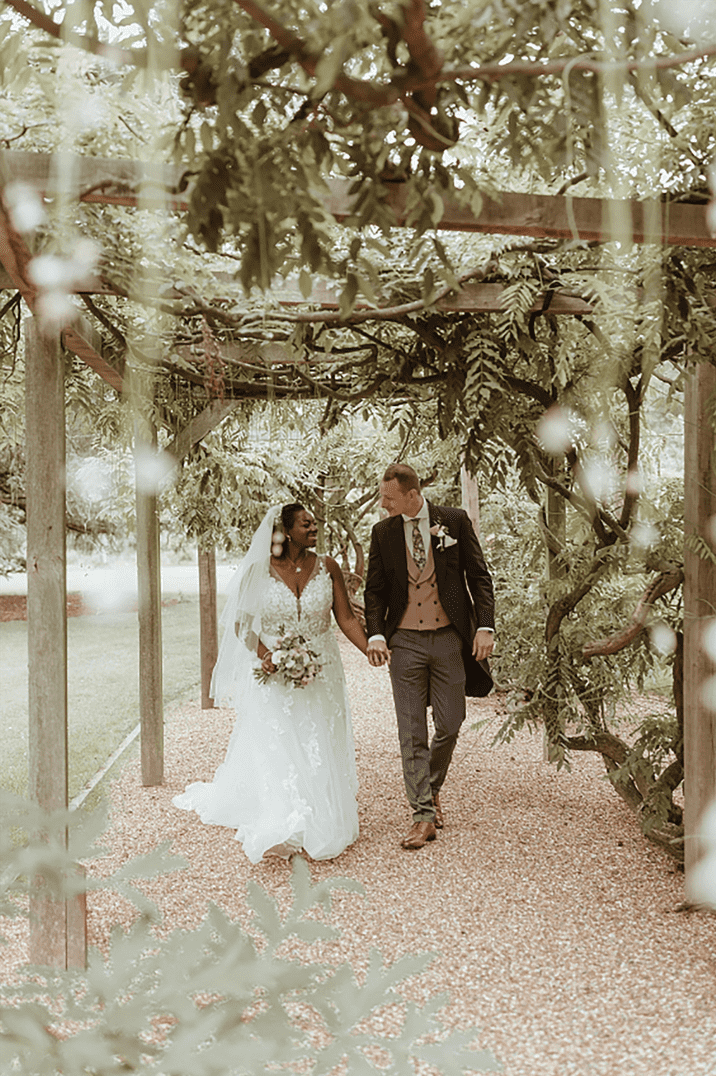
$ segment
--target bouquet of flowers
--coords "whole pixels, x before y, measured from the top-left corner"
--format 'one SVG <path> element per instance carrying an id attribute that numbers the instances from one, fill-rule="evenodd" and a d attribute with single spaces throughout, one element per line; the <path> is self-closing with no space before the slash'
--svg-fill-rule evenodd
<path id="1" fill-rule="evenodd" d="M 287 632 L 282 626 L 281 633 L 272 652 L 272 661 L 276 668 L 276 673 L 268 674 L 261 668 L 253 670 L 255 677 L 263 684 L 268 683 L 272 676 L 278 676 L 286 686 L 301 688 L 307 686 L 317 678 L 323 666 L 318 660 L 318 656 L 310 647 L 304 636 L 298 632 Z"/>

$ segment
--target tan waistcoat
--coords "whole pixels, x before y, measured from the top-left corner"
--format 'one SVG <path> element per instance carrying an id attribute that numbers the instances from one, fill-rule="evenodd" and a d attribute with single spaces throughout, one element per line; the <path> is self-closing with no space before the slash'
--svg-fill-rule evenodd
<path id="1" fill-rule="evenodd" d="M 426 565 L 420 573 L 415 562 L 406 544 L 408 572 L 408 603 L 403 616 L 398 625 L 399 629 L 418 630 L 434 630 L 449 626 L 451 622 L 444 611 L 439 598 L 432 545 L 428 545 Z"/>

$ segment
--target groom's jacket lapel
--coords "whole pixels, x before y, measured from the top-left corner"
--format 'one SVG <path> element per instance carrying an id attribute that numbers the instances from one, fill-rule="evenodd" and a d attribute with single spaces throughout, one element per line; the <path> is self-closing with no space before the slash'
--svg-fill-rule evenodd
<path id="1" fill-rule="evenodd" d="M 396 581 L 407 594 L 408 585 L 407 558 L 404 523 L 402 515 L 389 518 L 389 538 L 391 554 L 395 568 Z"/>
<path id="2" fill-rule="evenodd" d="M 445 577 L 445 561 L 444 557 L 439 550 L 438 537 L 431 535 L 431 544 L 439 594 L 442 590 Z M 439 514 L 434 506 L 428 501 L 429 521 L 430 528 L 441 522 Z"/>

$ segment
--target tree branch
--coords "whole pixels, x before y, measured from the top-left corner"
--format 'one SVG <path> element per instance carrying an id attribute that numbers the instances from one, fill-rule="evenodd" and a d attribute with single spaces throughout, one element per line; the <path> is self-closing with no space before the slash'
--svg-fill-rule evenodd
<path id="1" fill-rule="evenodd" d="M 642 60 L 620 61 L 603 61 L 566 57 L 548 62 L 532 61 L 514 61 L 504 65 L 497 63 L 474 67 L 461 68 L 450 71 L 442 70 L 436 78 L 426 79 L 412 89 L 420 90 L 436 82 L 463 82 L 482 81 L 493 83 L 505 77 L 516 75 L 523 77 L 540 77 L 563 74 L 567 71 L 588 71 L 605 74 L 609 72 L 620 71 L 629 72 L 643 70 L 667 69 L 681 66 L 698 60 L 716 56 L 716 43 L 674 55 L 664 56 Z"/>
<path id="2" fill-rule="evenodd" d="M 332 87 L 354 100 L 378 107 L 394 104 L 407 89 L 414 93 L 428 91 L 439 83 L 480 81 L 491 83 L 514 76 L 538 78 L 575 71 L 589 71 L 597 73 L 665 69 L 677 67 L 716 55 L 716 44 L 678 53 L 644 60 L 604 61 L 566 57 L 548 62 L 532 61 L 515 61 L 505 64 L 495 63 L 446 71 L 442 69 L 401 78 L 385 84 L 355 79 L 339 73 Z M 144 67 L 147 61 L 146 50 L 122 49 L 78 33 L 64 34 L 61 26 L 26 0 L 3 0 L 25 19 L 57 39 L 67 41 L 84 50 L 115 62 Z M 286 29 L 254 0 L 234 0 L 248 15 L 269 31 L 276 41 L 296 58 L 309 75 L 314 76 L 317 59 L 309 54 L 303 41 L 291 31 Z M 187 69 L 180 53 L 177 68 Z M 419 52 L 417 35 L 415 49 Z M 430 55 L 426 49 L 425 63 Z"/>
<path id="3" fill-rule="evenodd" d="M 636 480 L 640 445 L 640 426 L 641 378 L 637 387 L 633 386 L 627 377 L 623 387 L 628 407 L 629 437 L 627 459 L 627 479 L 623 505 L 619 521 L 621 527 L 625 529 L 628 524 L 639 496 Z"/>
<path id="4" fill-rule="evenodd" d="M 658 599 L 677 587 L 684 581 L 684 570 L 676 569 L 672 571 L 661 573 L 645 591 L 638 603 L 627 627 L 607 638 L 587 643 L 583 646 L 582 653 L 585 658 L 591 658 L 600 655 L 611 655 L 623 649 L 637 638 L 644 628 L 648 613 Z"/>

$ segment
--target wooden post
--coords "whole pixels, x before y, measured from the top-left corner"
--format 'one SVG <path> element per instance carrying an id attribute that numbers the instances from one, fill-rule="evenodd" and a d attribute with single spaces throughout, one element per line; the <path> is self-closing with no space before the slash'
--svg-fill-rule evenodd
<path id="1" fill-rule="evenodd" d="M 209 709 L 215 706 L 210 694 L 212 674 L 218 655 L 217 589 L 215 547 L 211 546 L 204 550 L 200 546 L 198 552 L 200 621 L 201 684 L 201 709 Z"/>
<path id="2" fill-rule="evenodd" d="M 479 496 L 477 479 L 467 471 L 466 467 L 462 464 L 461 469 L 461 495 L 462 507 L 467 513 L 473 525 L 476 535 L 480 540 L 480 519 Z"/>
<path id="3" fill-rule="evenodd" d="M 135 448 L 137 455 L 136 505 L 139 638 L 139 694 L 141 737 L 141 758 L 142 780 L 145 786 L 160 785 L 163 780 L 163 760 L 164 754 L 161 613 L 161 588 L 159 526 L 156 491 L 140 472 L 143 459 L 156 450 L 157 440 L 156 431 L 138 417 L 135 427 Z"/>
<path id="4" fill-rule="evenodd" d="M 34 319 L 25 320 L 26 361 L 26 462 L 28 621 L 29 794 L 46 812 L 68 808 L 67 662 L 65 502 L 65 452 L 64 361 L 57 336 L 43 334 Z M 31 963 L 66 968 L 69 961 L 84 967 L 86 955 L 86 921 L 83 895 L 66 902 L 34 898 L 31 902 L 29 957 Z"/>
<path id="5" fill-rule="evenodd" d="M 712 671 L 709 658 L 702 645 L 703 623 L 716 614 L 716 542 L 713 529 L 716 518 L 716 453 L 713 416 L 716 403 L 716 368 L 707 362 L 692 365 L 687 375 L 685 398 L 685 535 L 687 542 L 684 553 L 684 717 L 685 881 L 687 900 L 691 895 L 690 886 L 694 868 L 703 853 L 697 835 L 703 811 L 716 796 L 716 712 L 704 696 L 704 686 Z M 691 547 L 691 542 L 700 545 L 700 550 Z"/>
<path id="6" fill-rule="evenodd" d="M 53 811 L 68 807 L 67 680 L 64 367 L 58 336 L 44 335 L 33 318 L 25 321 L 26 357 L 26 452 L 28 673 L 29 733 L 29 794 L 44 810 Z M 31 900 L 30 962 L 62 968 L 66 966 L 67 927 L 65 903 L 36 899 Z"/>

